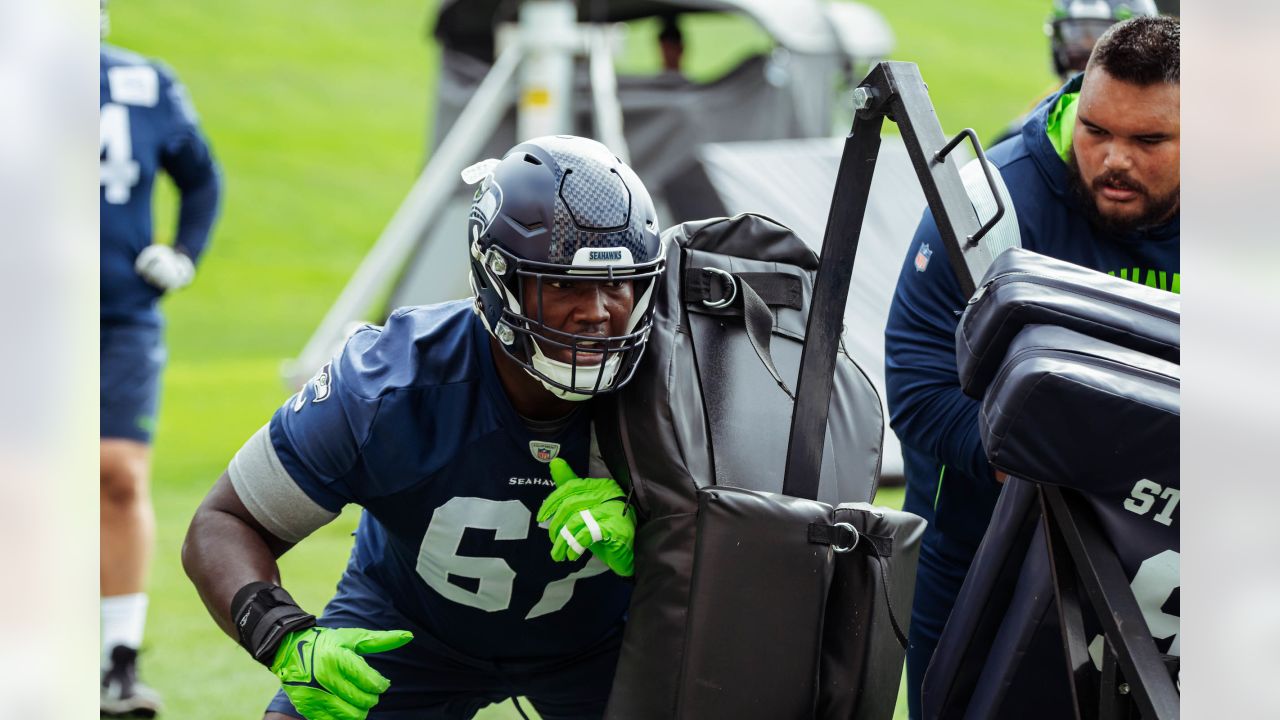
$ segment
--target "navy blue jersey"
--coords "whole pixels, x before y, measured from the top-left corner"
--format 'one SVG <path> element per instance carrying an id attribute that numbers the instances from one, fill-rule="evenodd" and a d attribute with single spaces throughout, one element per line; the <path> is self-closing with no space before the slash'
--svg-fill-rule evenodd
<path id="1" fill-rule="evenodd" d="M 961 293 L 930 211 L 926 210 L 904 261 L 886 325 L 886 385 L 892 425 L 902 443 L 908 488 L 907 509 L 927 517 L 952 543 L 960 543 L 972 555 L 987 527 L 999 490 L 979 438 L 977 417 L 980 403 L 961 392 L 956 363 L 955 332 L 967 299 Z M 1000 170 L 1014 204 L 1023 248 L 1176 293 L 1180 288 L 1180 216 L 1163 225 L 1126 236 L 1107 235 L 1092 226 L 1069 189 L 1068 169 L 1046 136 L 1046 116 L 1063 92 L 1079 92 L 1079 76 L 1041 103 L 1024 124 L 1021 134 L 993 148 L 987 156 Z"/>
<path id="2" fill-rule="evenodd" d="M 468 300 L 394 311 L 384 327 L 365 327 L 351 337 L 342 353 L 273 415 L 267 430 L 281 466 L 311 501 L 332 514 L 351 502 L 366 509 L 355 538 L 353 563 L 378 585 L 382 598 L 437 639 L 470 656 L 483 659 L 539 658 L 580 652 L 619 627 L 629 600 L 630 585 L 588 554 L 574 563 L 552 562 L 547 531 L 535 523 L 536 510 L 554 487 L 547 462 L 561 456 L 582 476 L 589 470 L 590 420 L 586 404 L 557 429 L 531 431 L 513 409 L 498 378 L 487 335 Z"/>
<path id="3" fill-rule="evenodd" d="M 166 68 L 135 54 L 103 44 L 100 54 L 100 309 L 103 323 L 159 325 L 156 302 L 162 291 L 146 283 L 133 271 L 136 256 L 153 241 L 152 214 L 153 185 L 161 168 L 173 179 L 182 197 L 174 246 L 195 261 L 205 247 L 216 215 L 220 191 L 219 175 L 209 148 L 197 126 L 195 115 L 182 85 Z"/>

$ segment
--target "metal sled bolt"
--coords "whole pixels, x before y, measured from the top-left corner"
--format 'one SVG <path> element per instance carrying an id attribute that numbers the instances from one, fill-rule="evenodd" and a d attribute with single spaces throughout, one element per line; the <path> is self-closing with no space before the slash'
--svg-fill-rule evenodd
<path id="1" fill-rule="evenodd" d="M 863 87 L 856 87 L 852 93 L 853 109 L 857 111 L 865 109 L 870 106 L 873 98 L 873 93 L 869 88 Z"/>

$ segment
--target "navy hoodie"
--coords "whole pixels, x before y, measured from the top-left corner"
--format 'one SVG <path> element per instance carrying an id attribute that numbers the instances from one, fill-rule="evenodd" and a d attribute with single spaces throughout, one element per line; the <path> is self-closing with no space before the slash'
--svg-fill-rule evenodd
<path id="1" fill-rule="evenodd" d="M 951 270 L 942 241 L 930 212 L 926 210 L 904 261 L 887 322 L 885 340 L 887 398 L 893 428 L 902 442 L 907 486 L 906 509 L 924 516 L 945 539 L 949 554 L 972 558 L 990 520 L 1000 489 L 980 441 L 978 422 L 979 402 L 961 393 L 956 365 L 955 331 L 966 301 Z M 1079 92 L 1082 76 L 1077 76 L 1038 106 L 1025 123 L 1020 134 L 994 147 L 987 155 L 1001 173 L 1015 206 L 1023 248 L 1149 285 L 1179 291 L 1179 214 L 1163 225 L 1126 236 L 1107 235 L 1090 224 L 1068 185 L 1068 169 L 1045 133 L 1048 114 L 1063 94 Z"/>

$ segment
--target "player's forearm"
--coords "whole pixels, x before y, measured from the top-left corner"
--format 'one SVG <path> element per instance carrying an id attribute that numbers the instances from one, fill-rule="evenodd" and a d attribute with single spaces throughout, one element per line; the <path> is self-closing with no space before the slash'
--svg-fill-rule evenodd
<path id="1" fill-rule="evenodd" d="M 891 426 L 900 439 L 906 444 L 929 453 L 950 468 L 972 478 L 995 479 L 980 439 L 978 417 L 979 403 L 963 394 L 957 384 L 955 387 L 918 389 L 908 397 L 891 398 Z"/>
<path id="2" fill-rule="evenodd" d="M 891 426 L 904 444 L 928 453 L 953 470 L 972 478 L 992 477 L 978 431 L 979 402 L 965 395 L 961 389 L 956 368 L 953 336 L 925 323 L 890 322 L 886 328 L 886 394 Z"/>
<path id="3" fill-rule="evenodd" d="M 257 530 L 232 513 L 202 505 L 197 511 L 190 526 L 182 550 L 183 565 L 206 607 L 221 629 L 234 639 L 239 638 L 231 618 L 231 604 L 236 593 L 247 584 L 258 581 L 279 584 L 280 580 L 276 558 L 278 554 Z"/>
<path id="4" fill-rule="evenodd" d="M 217 214 L 221 196 L 221 178 L 216 166 L 211 166 L 201 181 L 182 189 L 182 193 L 178 224 L 175 235 L 174 246 L 195 262 L 203 252 L 211 234 Z"/>

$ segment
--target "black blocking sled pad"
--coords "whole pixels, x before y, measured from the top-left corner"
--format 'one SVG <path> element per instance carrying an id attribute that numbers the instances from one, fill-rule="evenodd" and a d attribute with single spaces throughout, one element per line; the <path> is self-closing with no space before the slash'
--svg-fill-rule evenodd
<path id="1" fill-rule="evenodd" d="M 923 715 L 926 720 L 975 717 L 994 718 L 1038 717 L 1050 720 L 1074 718 L 1068 667 L 1064 660 L 1062 630 L 1037 483 L 1078 491 L 1077 508 L 1092 517 L 1098 532 L 1092 561 L 1115 563 L 1124 575 L 1103 593 L 1133 593 L 1127 579 L 1135 579 L 1140 568 L 1180 549 L 1177 517 L 1151 520 L 1156 506 L 1171 510 L 1176 505 L 1158 504 L 1145 516 L 1136 515 L 1130 492 L 1136 481 L 1155 488 L 1180 489 L 1178 459 L 1180 366 L 1059 327 L 1031 325 L 1016 335 L 984 398 L 979 420 L 982 438 L 992 465 L 1010 474 L 926 674 L 922 692 Z M 1084 642 L 1096 637 L 1098 623 L 1086 611 Z M 1177 629 L 1152 627 L 1152 637 L 1167 640 Z M 1176 672 L 1178 658 L 1165 655 L 1160 660 Z M 1156 608 L 1164 605 L 1165 594 L 1156 597 Z M 1058 573 L 1071 572 L 1057 559 Z M 1091 671 L 1082 682 L 1097 684 Z M 1098 711 L 1090 705 L 1085 718 Z"/>
<path id="2" fill-rule="evenodd" d="M 1121 698 L 1140 696 L 1150 704 L 1178 702 L 1167 677 L 1149 687 L 1129 676 L 1134 692 L 1123 695 L 1107 684 L 1115 672 L 1111 634 L 1102 646 L 1099 625 L 1136 628 L 1145 624 L 1129 581 L 1178 555 L 1180 526 L 1173 512 L 1180 483 L 1178 457 L 1180 404 L 1179 303 L 1175 295 L 1079 268 L 1018 250 L 1000 256 L 963 316 L 957 335 L 957 356 L 965 389 L 983 400 L 979 420 L 982 440 L 992 465 L 1010 475 L 927 672 L 921 694 L 924 718 L 1074 718 L 1073 703 L 1083 702 L 1085 718 Z M 1144 590 L 1164 619 L 1141 634 L 1124 635 L 1125 653 L 1136 668 L 1142 654 L 1176 673 L 1177 657 L 1158 654 L 1152 640 L 1167 642 L 1177 634 L 1176 610 L 1171 622 L 1162 607 L 1179 582 L 1174 559 L 1170 586 L 1157 594 Z M 1074 604 L 1066 611 L 1061 604 L 1078 595 L 1080 562 L 1091 564 L 1090 598 L 1114 610 L 1114 619 Z M 1140 486 L 1165 490 L 1173 504 L 1140 501 Z M 1079 548 L 1067 552 L 1063 532 L 1080 532 Z M 1056 550 L 1045 540 L 1048 527 L 1054 527 Z M 1117 710 L 1106 717 L 1127 717 L 1127 710 Z M 1068 668 L 1067 656 L 1084 663 Z M 1110 579 L 1099 568 L 1115 567 Z"/>
<path id="3" fill-rule="evenodd" d="M 1014 337 L 1027 325 L 1038 324 L 1056 325 L 1176 364 L 1180 361 L 1180 300 L 1177 294 L 1142 285 L 1016 247 L 997 256 L 968 305 L 957 329 L 957 359 L 962 388 L 972 397 L 981 398 L 994 377 Z"/>
<path id="4" fill-rule="evenodd" d="M 1007 356 L 983 401 L 978 424 L 991 465 L 1023 479 L 1069 486 L 1083 490 L 1099 490 L 1114 482 L 1176 474 L 1176 467 L 1152 467 L 1152 463 L 1177 466 L 1180 416 L 1180 366 L 1057 326 L 1031 325 L 1022 330 L 1009 346 Z"/>
<path id="5" fill-rule="evenodd" d="M 896 617 L 907 619 L 914 586 L 914 571 L 924 524 L 917 516 L 858 503 L 832 507 L 820 502 L 733 488 L 707 488 L 700 491 L 695 559 L 688 614 L 688 642 L 679 691 L 679 718 L 841 718 L 886 717 L 883 708 L 892 708 L 898 690 L 902 649 L 895 634 Z"/>
<path id="6" fill-rule="evenodd" d="M 1178 433 L 1180 369 L 1180 298 L 1176 295 L 1017 248 L 998 255 L 965 310 L 957 329 L 957 366 L 965 392 L 984 401 L 979 419 L 985 448 L 993 466 L 1020 478 L 1084 489 L 1109 479 L 1176 475 Z M 1152 468 L 1153 459 L 1170 467 Z"/>
<path id="7" fill-rule="evenodd" d="M 602 456 L 638 511 L 635 588 L 607 715 L 610 720 L 844 718 L 891 718 L 905 654 L 898 635 L 905 637 L 923 520 L 911 514 L 870 507 L 879 473 L 883 419 L 876 391 L 860 368 L 845 353 L 838 354 L 816 499 L 782 496 L 784 460 L 817 258 L 790 230 L 763 216 L 745 215 L 686 223 L 667 230 L 667 271 L 656 302 L 654 326 L 644 358 L 633 380 L 616 393 L 596 400 L 595 428 Z"/>

